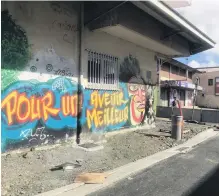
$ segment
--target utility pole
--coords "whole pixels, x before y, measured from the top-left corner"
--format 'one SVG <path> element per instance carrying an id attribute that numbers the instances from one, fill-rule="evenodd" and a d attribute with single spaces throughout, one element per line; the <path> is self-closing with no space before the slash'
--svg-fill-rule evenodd
<path id="1" fill-rule="evenodd" d="M 196 100 L 197 93 L 197 89 L 199 80 L 197 76 L 196 78 L 195 85 L 194 93 L 193 104 L 192 117 L 192 122 L 194 119 L 194 108 Z"/>

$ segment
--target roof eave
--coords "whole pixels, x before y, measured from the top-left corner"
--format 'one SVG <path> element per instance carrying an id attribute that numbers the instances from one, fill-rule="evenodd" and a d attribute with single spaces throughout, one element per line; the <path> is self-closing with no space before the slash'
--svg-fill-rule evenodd
<path id="1" fill-rule="evenodd" d="M 167 23 L 177 24 L 184 32 L 185 33 L 194 38 L 194 42 L 198 42 L 196 41 L 200 39 L 202 47 L 199 49 L 197 49 L 191 53 L 195 54 L 212 48 L 215 46 L 216 42 L 214 41 L 201 31 L 192 24 L 177 12 L 164 3 L 160 1 L 152 0 L 150 0 L 146 2 L 138 2 L 141 3 L 144 5 L 147 3 L 149 3 L 152 7 L 156 8 L 151 11 L 159 15 L 160 14 L 155 11 L 157 10 L 168 18 L 169 18 L 169 22 Z M 159 17 L 159 20 L 162 20 L 162 17 Z"/>

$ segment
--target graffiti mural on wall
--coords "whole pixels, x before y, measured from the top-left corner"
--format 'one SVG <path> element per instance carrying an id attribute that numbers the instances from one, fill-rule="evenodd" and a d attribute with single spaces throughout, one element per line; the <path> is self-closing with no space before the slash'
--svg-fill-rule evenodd
<path id="1" fill-rule="evenodd" d="M 125 84 L 120 84 L 121 89 L 122 90 L 117 92 L 103 91 L 99 91 L 87 90 L 85 93 L 89 100 L 85 101 L 86 105 L 83 106 L 87 108 L 86 110 L 87 124 L 87 125 L 89 129 L 94 130 L 112 130 L 120 128 L 124 126 L 128 119 L 129 118 L 128 113 L 129 113 L 127 104 L 129 100 L 129 98 Z"/>
<path id="2" fill-rule="evenodd" d="M 68 129 L 74 130 L 77 126 L 77 113 L 78 115 L 77 106 L 78 101 L 77 88 L 77 83 L 62 77 L 57 77 L 59 78 L 52 79 L 46 82 L 31 81 L 18 81 L 7 87 L 2 93 L 1 118 L 2 116 L 2 144 L 4 149 L 7 142 L 7 140 L 15 140 L 20 141 L 26 140 L 30 141 L 38 135 L 40 140 L 45 140 L 50 133 L 46 130 L 61 131 Z M 83 125 L 88 127 L 91 131 L 108 130 L 118 129 L 124 126 L 128 119 L 128 105 L 129 97 L 125 84 L 121 84 L 121 91 L 115 92 L 86 90 L 82 89 L 81 94 L 82 98 L 81 109 L 81 114 L 80 123 Z M 44 127 L 38 128 L 39 122 Z"/>
<path id="3" fill-rule="evenodd" d="M 130 110 L 129 114 L 130 120 L 130 125 L 138 125 L 146 123 L 151 124 L 156 121 L 155 120 L 155 114 L 153 110 L 154 98 L 154 91 L 156 87 L 156 86 L 151 87 L 153 86 L 147 84 L 141 74 L 141 71 L 139 62 L 136 58 L 131 55 L 125 57 L 123 63 L 121 64 L 120 71 L 120 80 L 123 82 L 128 83 L 128 89 L 130 100 Z"/>
<path id="4" fill-rule="evenodd" d="M 147 93 L 148 87 L 141 76 L 141 72 L 139 63 L 137 59 L 130 55 L 124 58 L 120 68 L 119 84 L 120 90 L 115 91 L 105 90 L 91 90 L 80 86 L 80 95 L 78 95 L 77 71 L 77 67 L 73 59 L 58 56 L 53 47 L 38 50 L 34 52 L 30 52 L 31 50 L 26 33 L 12 18 L 8 11 L 2 11 L 2 77 L 1 113 L 2 125 L 1 123 L 2 145 L 2 151 L 4 151 L 22 146 L 44 144 L 52 142 L 66 135 L 70 136 L 75 133 L 78 125 L 78 112 L 80 112 L 80 122 L 82 129 L 86 128 L 91 132 L 96 132 L 109 131 L 132 126 L 140 125 L 144 119 L 145 114 L 150 112 L 147 107 L 148 100 L 151 96 Z M 78 111 L 78 99 L 81 100 L 80 105 L 80 111 Z"/>
<path id="5" fill-rule="evenodd" d="M 66 128 L 76 128 L 77 124 L 77 101 L 78 97 L 77 92 L 77 84 L 72 82 L 68 79 L 58 77 L 58 78 L 47 81 L 49 82 L 27 81 L 19 81 L 12 84 L 2 91 L 2 103 L 1 107 L 2 127 L 2 139 L 13 140 L 22 140 L 24 136 L 24 131 L 27 130 L 37 130 L 39 123 L 45 127 L 50 130 L 57 131 L 62 130 Z M 82 108 L 82 113 L 81 120 L 82 124 L 85 120 L 85 109 Z M 27 132 L 31 135 L 33 134 L 32 131 Z M 25 137 L 27 137 L 26 133 Z M 6 142 L 5 140 L 3 144 Z"/>
<path id="6" fill-rule="evenodd" d="M 131 125 L 138 125 L 142 122 L 144 115 L 145 111 L 146 97 L 146 87 L 140 73 L 140 66 L 138 60 L 134 57 L 130 55 L 127 57 L 125 57 L 123 63 L 121 64 L 120 71 L 120 80 L 125 83 L 128 83 L 128 90 L 130 98 L 130 113 L 129 111 Z"/>
<path id="7" fill-rule="evenodd" d="M 62 77 L 57 77 L 46 82 L 40 82 L 36 80 L 18 81 L 10 85 L 2 91 L 2 114 L 2 146 L 4 150 L 7 145 L 7 141 L 13 141 L 18 142 L 26 140 L 29 142 L 35 140 L 45 141 L 47 139 L 53 138 L 54 132 L 61 132 L 66 133 L 66 129 L 73 131 L 77 126 L 77 104 L 78 100 L 77 89 L 77 83 L 68 78 Z M 91 90 L 81 88 L 81 94 L 82 98 L 81 107 L 81 117 L 80 121 L 82 126 L 86 126 L 90 131 L 105 131 L 118 129 L 127 126 L 132 126 L 139 125 L 143 118 L 145 112 L 146 96 L 146 86 L 142 84 L 142 79 L 136 76 L 132 76 L 128 83 L 120 82 L 120 89 L 122 90 L 116 91 Z M 53 134 L 50 133 L 52 129 Z"/>

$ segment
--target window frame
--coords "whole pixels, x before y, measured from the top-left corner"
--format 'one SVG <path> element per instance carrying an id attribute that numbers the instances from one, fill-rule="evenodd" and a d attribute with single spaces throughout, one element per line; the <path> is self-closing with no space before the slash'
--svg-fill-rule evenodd
<path id="1" fill-rule="evenodd" d="M 213 86 L 214 84 L 213 80 L 214 81 L 215 80 L 211 79 L 208 79 L 208 86 Z M 212 83 L 210 85 L 210 80 Z"/>
<path id="2" fill-rule="evenodd" d="M 87 53 L 86 68 L 87 66 L 87 83 L 86 87 L 91 89 L 118 90 L 119 90 L 119 67 L 120 69 L 119 57 L 104 53 L 86 49 Z M 98 65 L 99 70 L 95 71 L 94 71 L 96 66 L 95 62 L 100 65 Z M 95 74 L 98 73 L 97 75 Z"/>

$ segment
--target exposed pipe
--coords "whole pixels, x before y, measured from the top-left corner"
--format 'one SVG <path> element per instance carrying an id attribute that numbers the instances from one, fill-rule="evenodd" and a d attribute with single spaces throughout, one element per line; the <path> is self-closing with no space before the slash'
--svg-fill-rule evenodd
<path id="1" fill-rule="evenodd" d="M 78 96 L 77 103 L 77 112 L 78 110 L 77 119 L 77 126 L 76 143 L 79 144 L 80 144 L 81 125 L 80 121 L 81 117 L 81 97 L 81 85 L 82 61 L 82 55 L 83 51 L 82 46 L 83 37 L 84 21 L 84 3 L 83 0 L 80 4 L 80 12 L 78 22 L 79 26 L 78 37 L 78 79 L 77 96 Z"/>

